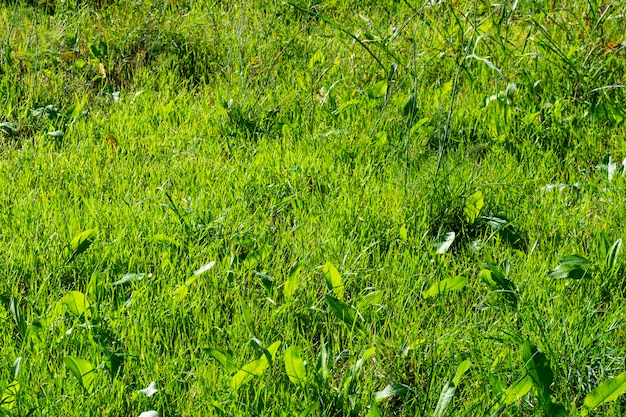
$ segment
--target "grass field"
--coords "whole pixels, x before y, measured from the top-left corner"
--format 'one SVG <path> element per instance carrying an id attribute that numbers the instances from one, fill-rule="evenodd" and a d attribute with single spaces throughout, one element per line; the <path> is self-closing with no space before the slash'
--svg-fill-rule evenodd
<path id="1" fill-rule="evenodd" d="M 626 7 L 622 1 L 405 1 L 151 0 L 11 0 L 0 2 L 0 415 L 14 416 L 490 416 L 625 416 L 626 404 L 626 265 L 621 249 L 626 227 Z"/>

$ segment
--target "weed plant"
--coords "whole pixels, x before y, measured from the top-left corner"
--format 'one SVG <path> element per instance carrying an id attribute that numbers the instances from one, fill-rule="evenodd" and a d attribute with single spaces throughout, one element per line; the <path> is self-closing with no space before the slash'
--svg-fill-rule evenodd
<path id="1" fill-rule="evenodd" d="M 125 416 L 252 415 L 265 416 L 626 415 L 626 321 L 623 253 L 626 188 L 626 6 L 616 1 L 319 1 L 102 1 L 10 0 L 0 6 L 0 415 Z"/>

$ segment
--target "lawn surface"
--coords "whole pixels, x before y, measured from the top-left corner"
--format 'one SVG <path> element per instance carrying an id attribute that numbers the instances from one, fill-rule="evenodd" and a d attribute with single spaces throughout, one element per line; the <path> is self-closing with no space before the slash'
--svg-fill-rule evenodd
<path id="1" fill-rule="evenodd" d="M 626 232 L 626 6 L 616 1 L 371 1 L 204 1 L 10 0 L 0 6 L 0 415 L 17 416 L 261 416 L 626 415 L 626 284 L 622 240 Z"/>

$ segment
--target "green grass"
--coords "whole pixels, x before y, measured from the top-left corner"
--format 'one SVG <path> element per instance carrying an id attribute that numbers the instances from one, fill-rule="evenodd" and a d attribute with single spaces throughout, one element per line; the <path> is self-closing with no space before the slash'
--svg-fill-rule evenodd
<path id="1" fill-rule="evenodd" d="M 152 1 L 14 1 L 0 4 L 0 357 L 0 415 L 137 416 L 152 410 L 163 416 L 228 415 L 516 415 L 626 415 L 625 281 L 621 239 L 625 237 L 626 162 L 626 8 L 619 2 L 412 2 Z"/>

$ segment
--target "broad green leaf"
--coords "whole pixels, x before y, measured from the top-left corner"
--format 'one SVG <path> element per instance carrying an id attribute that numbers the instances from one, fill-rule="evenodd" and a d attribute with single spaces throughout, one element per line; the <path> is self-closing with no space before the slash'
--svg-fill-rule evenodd
<path id="1" fill-rule="evenodd" d="M 117 286 L 129 284 L 141 281 L 146 275 L 145 273 L 126 273 L 121 279 L 114 282 L 113 282 L 112 286 Z"/>
<path id="2" fill-rule="evenodd" d="M 452 291 L 458 291 L 462 289 L 467 285 L 468 281 L 466 277 L 459 276 L 451 278 L 445 279 L 434 284 L 427 290 L 422 293 L 422 297 L 425 298 L 433 297 L 441 294 L 445 294 Z"/>
<path id="3" fill-rule="evenodd" d="M 79 70 L 83 68 L 87 65 L 87 61 L 84 60 L 80 58 L 79 58 L 75 61 L 74 62 L 74 66 Z"/>
<path id="4" fill-rule="evenodd" d="M 269 351 L 258 338 L 254 337 L 253 337 L 249 342 L 252 347 L 260 357 L 261 356 L 264 355 L 267 359 L 270 367 L 272 365 L 274 353 L 270 353 Z"/>
<path id="5" fill-rule="evenodd" d="M 258 318 L 254 313 L 249 303 L 243 301 L 243 300 L 244 299 L 240 300 L 241 312 L 243 317 L 246 324 L 250 329 L 254 329 L 256 326 L 256 321 Z"/>
<path id="6" fill-rule="evenodd" d="M 480 214 L 481 211 L 484 206 L 484 198 L 482 193 L 479 189 L 471 196 L 466 200 L 464 209 L 464 213 L 469 224 L 473 224 Z"/>
<path id="7" fill-rule="evenodd" d="M 499 268 L 498 266 L 488 261 L 484 261 L 484 269 L 480 271 L 479 275 L 483 281 L 494 289 L 500 289 L 509 290 L 513 289 L 513 283 L 506 278 L 504 274 Z"/>
<path id="8" fill-rule="evenodd" d="M 64 359 L 65 365 L 76 378 L 87 393 L 91 394 L 95 386 L 95 368 L 89 361 L 75 357 L 67 356 Z"/>
<path id="9" fill-rule="evenodd" d="M 317 66 L 319 65 L 323 65 L 325 63 L 326 59 L 322 51 L 322 49 L 318 49 L 309 60 L 309 69 L 313 69 Z"/>
<path id="10" fill-rule="evenodd" d="M 471 366 L 471 361 L 468 359 L 460 363 L 458 367 L 454 378 L 452 382 L 457 387 L 461 379 Z"/>
<path id="11" fill-rule="evenodd" d="M 257 359 L 243 366 L 240 371 L 233 376 L 230 381 L 230 387 L 234 390 L 236 390 L 256 376 L 261 376 L 268 367 L 269 363 L 267 357 L 264 355 Z M 272 357 L 274 356 L 281 342 L 275 342 L 267 348 Z"/>
<path id="12" fill-rule="evenodd" d="M 445 234 L 444 235 L 441 240 L 438 241 L 435 246 L 436 246 L 437 252 L 439 254 L 443 254 L 447 252 L 452 245 L 454 241 L 456 236 L 455 232 L 449 232 Z"/>
<path id="13" fill-rule="evenodd" d="M 524 245 L 524 241 L 523 237 L 514 226 L 511 222 L 503 218 L 494 216 L 483 216 L 481 217 L 492 230 L 497 233 L 503 241 L 515 249 L 523 249 Z"/>
<path id="14" fill-rule="evenodd" d="M 298 348 L 292 345 L 286 351 L 284 357 L 285 365 L 287 374 L 291 382 L 298 385 L 303 385 L 306 380 L 306 371 L 305 364 L 301 357 L 301 354 Z"/>
<path id="15" fill-rule="evenodd" d="M 193 276 L 197 276 L 202 274 L 213 268 L 216 262 L 214 261 L 212 261 L 202 266 L 193 272 Z"/>
<path id="16" fill-rule="evenodd" d="M 46 133 L 48 134 L 48 135 L 56 139 L 61 139 L 63 138 L 65 134 L 64 131 L 60 130 L 57 130 Z"/>
<path id="17" fill-rule="evenodd" d="M 203 349 L 208 353 L 220 364 L 227 374 L 231 375 L 238 371 L 239 367 L 234 363 L 229 355 L 217 349 L 213 348 L 207 348 Z"/>
<path id="18" fill-rule="evenodd" d="M 147 387 L 138 391 L 140 393 L 146 396 L 146 397 L 150 397 L 157 393 L 159 390 L 157 387 L 156 382 L 152 381 Z"/>
<path id="19" fill-rule="evenodd" d="M 378 406 L 378 405 L 375 398 L 373 397 L 372 396 L 367 414 L 366 413 L 365 417 L 381 417 L 383 416 L 382 412 Z"/>
<path id="20" fill-rule="evenodd" d="M 316 370 L 319 377 L 324 381 L 326 381 L 328 377 L 328 352 L 326 348 L 326 343 L 322 340 L 321 344 L 320 351 L 316 365 Z"/>
<path id="21" fill-rule="evenodd" d="M 11 411 L 15 408 L 15 404 L 17 400 L 17 395 L 20 389 L 20 384 L 16 381 L 12 381 L 2 393 L 0 397 L 0 409 L 3 409 L 7 411 Z"/>
<path id="22" fill-rule="evenodd" d="M 258 263 L 268 258 L 272 253 L 274 249 L 271 245 L 263 244 L 254 250 L 246 255 L 244 262 L 245 267 L 251 269 L 257 267 Z"/>
<path id="23" fill-rule="evenodd" d="M 259 272 L 255 272 L 255 274 L 260 281 L 263 286 L 265 290 L 266 294 L 267 297 L 271 297 L 275 281 L 275 279 L 271 276 L 267 274 Z"/>
<path id="24" fill-rule="evenodd" d="M 522 347 L 522 356 L 528 377 L 529 375 L 532 379 L 533 383 L 539 394 L 540 403 L 546 410 L 550 408 L 552 392 L 551 388 L 554 378 L 553 372 L 549 366 L 546 356 L 527 340 Z"/>
<path id="25" fill-rule="evenodd" d="M 283 292 L 285 301 L 290 301 L 292 300 L 299 285 L 298 278 L 300 272 L 302 268 L 300 262 L 295 262 L 290 269 L 288 276 L 283 288 Z"/>
<path id="26" fill-rule="evenodd" d="M 64 304 L 62 299 L 55 303 L 51 310 L 47 312 L 46 316 L 40 319 L 40 323 L 44 329 L 50 329 L 54 327 L 59 320 L 65 313 L 67 308 Z M 33 333 L 32 336 L 39 338 L 40 335 Z M 35 329 L 33 326 L 31 329 Z"/>
<path id="27" fill-rule="evenodd" d="M 600 166 L 601 169 L 607 173 L 608 181 L 611 181 L 615 174 L 617 170 L 617 165 L 616 161 L 614 161 L 611 155 L 606 155 L 603 159 L 602 163 Z"/>
<path id="28" fill-rule="evenodd" d="M 504 412 L 505 408 L 510 405 L 519 401 L 531 390 L 533 386 L 533 382 L 531 376 L 525 376 L 525 377 L 509 387 L 502 395 L 498 406 L 491 415 L 491 417 L 497 417 Z"/>
<path id="29" fill-rule="evenodd" d="M 178 241 L 171 237 L 163 234 L 156 234 L 151 237 L 151 241 L 157 242 L 174 245 L 175 246 L 180 247 L 181 245 Z"/>
<path id="30" fill-rule="evenodd" d="M 376 290 L 369 293 L 364 296 L 357 304 L 357 310 L 363 310 L 373 305 L 379 305 L 382 303 L 384 292 L 380 290 Z"/>
<path id="31" fill-rule="evenodd" d="M 339 300 L 343 299 L 344 293 L 345 288 L 341 277 L 337 269 L 329 261 L 323 266 L 322 273 L 326 281 L 328 287 L 335 295 Z"/>
<path id="32" fill-rule="evenodd" d="M 577 255 L 570 255 L 562 258 L 556 268 L 547 273 L 551 278 L 558 279 L 564 279 L 568 278 L 575 279 L 580 279 L 591 276 L 590 269 L 594 262 L 588 260 L 581 256 Z"/>
<path id="33" fill-rule="evenodd" d="M 514 283 L 506 278 L 503 272 L 494 264 L 485 260 L 484 265 L 485 269 L 482 269 L 479 273 L 479 278 L 489 286 L 494 291 L 502 293 L 507 300 L 514 304 L 517 304 L 517 292 Z"/>
<path id="34" fill-rule="evenodd" d="M 507 389 L 503 395 L 503 403 L 508 406 L 520 400 L 524 396 L 532 389 L 533 383 L 531 376 L 526 376 L 515 384 L 511 386 Z"/>
<path id="35" fill-rule="evenodd" d="M 351 369 L 351 370 L 354 374 L 359 373 L 363 365 L 369 358 L 374 357 L 374 356 L 376 352 L 376 348 L 373 346 L 371 347 L 370 347 L 364 351 L 362 357 L 358 360 L 356 362 Z"/>
<path id="36" fill-rule="evenodd" d="M 18 357 L 14 362 L 13 364 L 14 372 L 14 378 L 16 381 L 20 373 L 22 360 L 22 357 Z"/>
<path id="37" fill-rule="evenodd" d="M 109 373 L 110 377 L 115 377 L 125 361 L 125 355 L 122 353 L 112 352 L 106 347 L 104 343 L 98 342 L 99 346 L 104 349 L 105 358 L 105 362 L 104 364 Z"/>
<path id="38" fill-rule="evenodd" d="M 318 410 L 320 406 L 319 402 L 313 402 L 308 405 L 306 409 L 301 412 L 298 417 L 308 417 L 314 415 L 314 413 Z"/>
<path id="39" fill-rule="evenodd" d="M 100 57 L 100 51 L 95 43 L 88 43 L 88 48 L 90 52 L 92 57 L 97 59 L 98 58 Z"/>
<path id="40" fill-rule="evenodd" d="M 88 249 L 93 242 L 93 238 L 95 234 L 96 230 L 94 229 L 87 229 L 74 237 L 70 242 L 64 249 L 63 256 L 67 263 L 74 259 L 74 257 L 82 253 Z"/>
<path id="41" fill-rule="evenodd" d="M 617 263 L 617 258 L 619 255 L 621 248 L 622 244 L 622 240 L 623 239 L 619 238 L 614 243 L 611 248 L 607 257 L 607 266 L 609 270 L 614 269 Z"/>
<path id="42" fill-rule="evenodd" d="M 406 226 L 402 226 L 399 230 L 399 236 L 402 241 L 407 242 L 408 238 L 408 230 Z"/>
<path id="43" fill-rule="evenodd" d="M 330 310 L 334 315 L 345 323 L 350 327 L 355 326 L 360 329 L 361 323 L 357 314 L 354 309 L 349 306 L 341 301 L 330 295 L 326 295 L 326 300 L 329 306 Z"/>
<path id="44" fill-rule="evenodd" d="M 89 299 L 97 301 L 101 301 L 106 294 L 105 291 L 106 286 L 104 273 L 100 272 L 99 270 L 95 270 L 92 274 L 86 288 L 86 295 Z"/>
<path id="45" fill-rule="evenodd" d="M 17 327 L 19 333 L 22 338 L 26 337 L 28 330 L 28 325 L 26 321 L 22 315 L 20 311 L 18 301 L 13 296 L 10 301 L 9 308 L 13 319 Z"/>
<path id="46" fill-rule="evenodd" d="M 376 348 L 373 346 L 364 351 L 361 357 L 357 360 L 344 377 L 340 384 L 339 390 L 346 393 L 351 391 L 362 369 L 365 362 L 370 358 L 374 356 L 376 352 Z"/>
<path id="47" fill-rule="evenodd" d="M 17 127 L 14 123 L 10 122 L 0 122 L 0 132 L 1 132 L 5 134 L 10 134 L 8 133 L 14 134 L 18 131 Z"/>
<path id="48" fill-rule="evenodd" d="M 375 84 L 369 89 L 368 94 L 369 98 L 376 99 L 384 97 L 386 95 L 388 87 L 388 84 L 386 80 L 382 80 L 384 81 L 380 81 Z"/>
<path id="49" fill-rule="evenodd" d="M 406 385 L 397 383 L 391 382 L 382 390 L 374 393 L 373 398 L 376 402 L 380 402 L 388 398 L 395 397 L 404 397 L 408 393 L 410 389 Z"/>
<path id="50" fill-rule="evenodd" d="M 61 300 L 61 302 L 70 313 L 77 317 L 87 312 L 90 305 L 84 294 L 78 291 L 69 291 Z"/>
<path id="51" fill-rule="evenodd" d="M 174 290 L 172 294 L 173 294 L 175 300 L 178 302 L 182 301 L 188 294 L 189 290 L 189 286 L 186 284 L 182 284 Z"/>
<path id="52" fill-rule="evenodd" d="M 445 413 L 454 395 L 456 387 L 452 382 L 445 383 L 445 385 L 440 395 L 435 409 L 433 413 L 435 417 L 442 417 Z"/>
<path id="53" fill-rule="evenodd" d="M 237 390 L 244 384 L 256 376 L 261 376 L 265 370 L 268 366 L 267 360 L 264 356 L 247 364 L 242 367 L 241 370 L 231 377 L 230 382 L 230 386 L 233 390 Z"/>
<path id="54" fill-rule="evenodd" d="M 202 274 L 209 270 L 215 265 L 215 260 L 209 263 L 202 266 L 198 269 L 194 271 L 191 277 L 187 279 L 185 283 L 176 288 L 173 292 L 174 299 L 177 301 L 182 301 L 188 294 L 191 286 L 198 278 Z"/>
<path id="55" fill-rule="evenodd" d="M 465 360 L 459 364 L 455 376 L 452 381 L 446 383 L 441 393 L 437 404 L 434 412 L 434 416 L 439 417 L 443 416 L 445 414 L 454 395 L 456 388 L 464 374 L 468 371 L 471 365 L 471 360 Z"/>
<path id="56" fill-rule="evenodd" d="M 585 399 L 581 413 L 582 416 L 586 416 L 591 411 L 603 404 L 614 401 L 626 392 L 626 372 L 623 372 L 616 377 L 606 380 L 588 394 Z"/>
<path id="57" fill-rule="evenodd" d="M 416 117 L 418 112 L 418 108 L 417 104 L 416 95 L 412 93 L 409 96 L 404 106 L 403 110 L 403 114 L 406 119 L 408 124 L 412 125 Z"/>
<path id="58" fill-rule="evenodd" d="M 376 352 L 376 348 L 375 346 L 371 346 L 363 352 L 362 358 L 362 361 L 365 361 L 370 358 L 374 356 Z"/>

